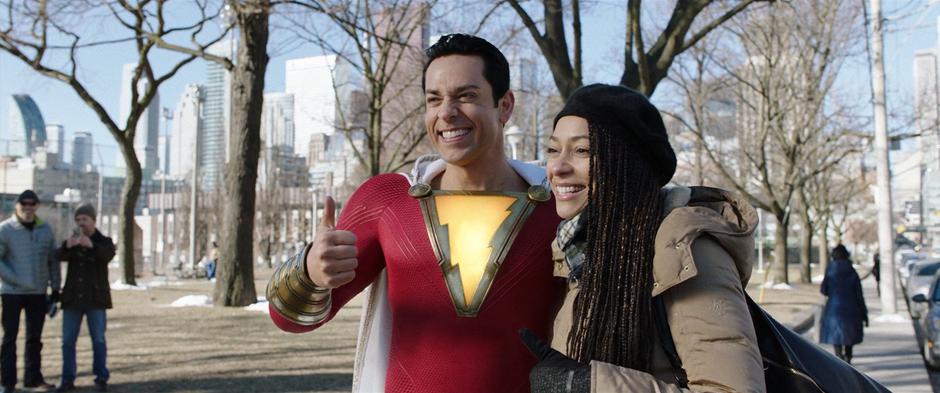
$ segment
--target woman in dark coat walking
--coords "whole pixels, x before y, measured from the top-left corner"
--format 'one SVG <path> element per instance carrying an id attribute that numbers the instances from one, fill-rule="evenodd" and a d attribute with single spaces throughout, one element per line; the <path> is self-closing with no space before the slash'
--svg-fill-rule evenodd
<path id="1" fill-rule="evenodd" d="M 821 293 L 828 297 L 822 317 L 821 326 L 820 342 L 834 345 L 836 356 L 851 364 L 853 345 L 863 342 L 863 325 L 868 326 L 868 317 L 859 276 L 852 266 L 847 249 L 841 244 L 832 249 L 832 260 L 827 269 L 821 288 Z"/>

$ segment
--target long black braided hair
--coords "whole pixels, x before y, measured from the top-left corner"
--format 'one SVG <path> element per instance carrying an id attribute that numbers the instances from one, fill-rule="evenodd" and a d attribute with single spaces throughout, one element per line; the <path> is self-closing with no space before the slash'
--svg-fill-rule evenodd
<path id="1" fill-rule="evenodd" d="M 631 133 L 637 130 L 625 130 L 624 124 L 597 123 L 588 118 L 590 145 L 590 178 L 588 184 L 588 204 L 583 214 L 587 214 L 587 221 L 583 230 L 586 234 L 585 260 L 579 283 L 580 291 L 575 300 L 573 324 L 568 339 L 568 354 L 579 362 L 586 363 L 596 360 L 643 371 L 650 371 L 653 341 L 650 335 L 653 330 L 652 299 L 652 271 L 655 236 L 663 218 L 663 198 L 661 191 L 664 170 L 670 178 L 675 166 L 669 169 L 667 164 L 656 167 L 650 155 Z"/>

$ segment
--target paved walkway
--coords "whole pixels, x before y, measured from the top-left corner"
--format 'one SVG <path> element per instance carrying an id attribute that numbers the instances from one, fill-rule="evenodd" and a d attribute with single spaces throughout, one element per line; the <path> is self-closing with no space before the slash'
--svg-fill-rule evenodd
<path id="1" fill-rule="evenodd" d="M 893 392 L 904 393 L 930 393 L 934 392 L 920 353 L 915 331 L 900 290 L 898 290 L 898 314 L 904 316 L 905 322 L 886 322 L 878 321 L 881 311 L 881 305 L 873 279 L 868 278 L 862 281 L 871 322 L 870 327 L 866 328 L 864 342 L 856 347 L 853 362 L 856 367 L 881 383 Z M 819 293 L 819 284 L 799 284 L 797 276 L 791 270 L 791 277 L 795 282 L 791 289 L 783 290 L 766 289 L 761 306 L 779 321 L 791 327 L 803 325 L 824 299 Z M 755 274 L 747 290 L 756 301 L 759 295 L 759 275 Z M 802 335 L 810 340 L 815 340 L 816 332 L 814 327 Z M 827 350 L 832 351 L 831 346 L 821 345 Z M 940 380 L 940 376 L 934 379 Z"/>
<path id="2" fill-rule="evenodd" d="M 863 287 L 871 321 L 870 327 L 865 329 L 864 342 L 855 347 L 853 362 L 858 369 L 866 373 L 884 385 L 893 392 L 928 393 L 933 392 L 923 361 L 920 356 L 913 326 L 909 320 L 904 322 L 881 322 L 878 318 L 881 314 L 881 303 L 877 295 L 874 279 L 863 280 Z M 898 313 L 909 319 L 907 308 L 899 290 Z"/>

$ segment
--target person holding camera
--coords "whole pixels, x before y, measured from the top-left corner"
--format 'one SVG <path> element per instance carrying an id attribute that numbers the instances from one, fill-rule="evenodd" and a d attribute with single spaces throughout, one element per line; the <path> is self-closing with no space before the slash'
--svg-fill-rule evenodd
<path id="1" fill-rule="evenodd" d="M 74 218 L 77 226 L 74 234 L 65 241 L 59 250 L 61 260 L 68 263 L 67 275 L 61 298 L 63 314 L 62 333 L 62 354 L 63 358 L 61 382 L 57 391 L 70 391 L 75 389 L 74 383 L 76 376 L 76 352 L 75 347 L 83 316 L 87 318 L 87 327 L 92 340 L 94 382 L 97 391 L 106 391 L 109 374 L 106 364 L 106 309 L 112 308 L 112 304 L 108 276 L 108 264 L 115 255 L 115 247 L 111 238 L 105 236 L 96 229 L 96 212 L 91 204 L 83 204 L 76 210 Z"/>

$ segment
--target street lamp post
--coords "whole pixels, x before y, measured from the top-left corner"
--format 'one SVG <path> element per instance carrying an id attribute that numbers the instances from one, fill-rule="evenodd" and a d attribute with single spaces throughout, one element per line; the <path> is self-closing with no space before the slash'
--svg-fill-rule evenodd
<path id="1" fill-rule="evenodd" d="M 60 203 L 66 204 L 67 212 L 66 219 L 68 220 L 72 215 L 73 204 L 81 201 L 81 191 L 77 189 L 69 188 L 65 188 L 61 194 L 56 194 L 54 197 L 54 201 Z"/>
<path id="2" fill-rule="evenodd" d="M 190 185 L 190 189 L 191 193 L 190 198 L 189 239 L 189 258 L 188 262 L 193 269 L 195 269 L 196 263 L 196 226 L 197 214 L 196 214 L 198 199 L 198 176 L 200 168 L 199 161 L 200 140 L 198 127 L 194 134 L 195 144 L 193 151 L 193 166 Z"/>
<path id="3" fill-rule="evenodd" d="M 158 170 L 161 180 L 160 207 L 161 237 L 160 246 L 160 265 L 165 274 L 166 267 L 167 233 L 166 217 L 167 219 L 166 210 L 167 206 L 166 199 L 166 174 L 159 170 Z M 153 267 L 153 274 L 156 275 L 157 271 L 155 264 Z"/>
<path id="4" fill-rule="evenodd" d="M 525 133 L 517 126 L 513 125 L 508 127 L 506 131 L 505 136 L 507 142 L 510 146 L 511 152 L 511 157 L 514 161 L 519 159 L 519 151 L 524 139 Z"/>

